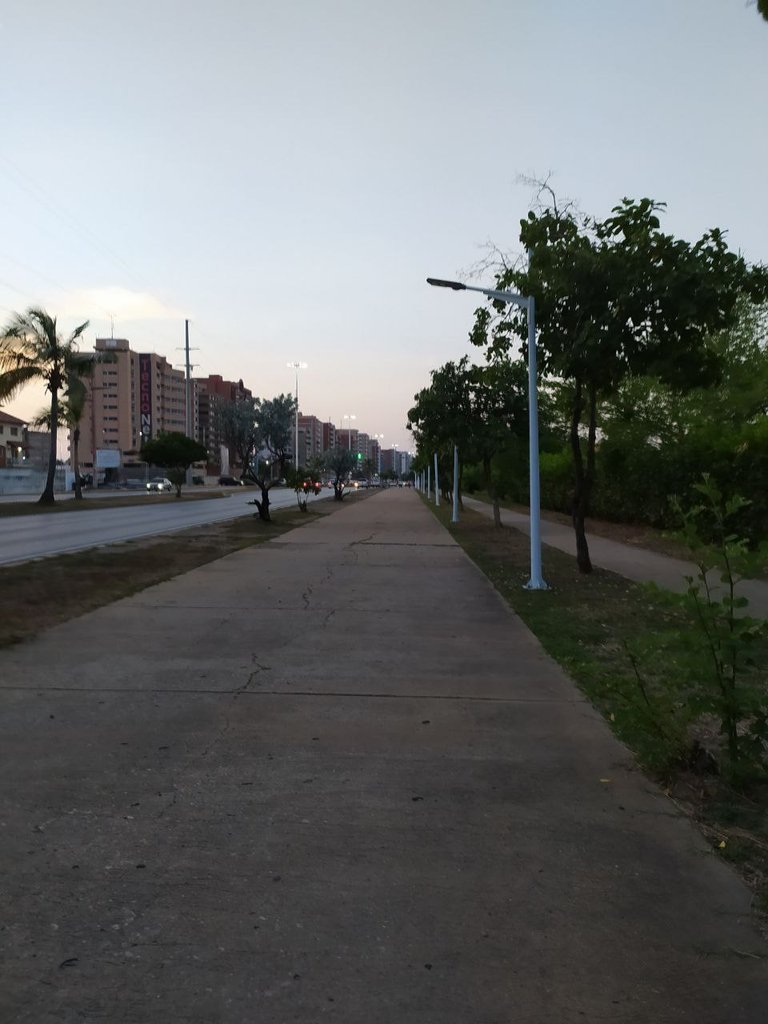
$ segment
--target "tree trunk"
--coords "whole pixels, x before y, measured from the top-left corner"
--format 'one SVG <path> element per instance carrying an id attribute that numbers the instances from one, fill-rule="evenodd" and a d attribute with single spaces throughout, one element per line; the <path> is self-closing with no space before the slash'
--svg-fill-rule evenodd
<path id="1" fill-rule="evenodd" d="M 79 426 L 76 425 L 73 432 L 73 459 L 75 466 L 75 500 L 81 501 L 84 497 L 82 491 L 81 476 L 79 470 L 79 449 L 80 431 Z"/>
<path id="2" fill-rule="evenodd" d="M 57 429 L 59 409 L 58 390 L 55 370 L 51 377 L 51 421 L 50 425 L 51 437 L 46 482 L 44 491 L 38 500 L 38 504 L 49 505 L 55 504 L 54 484 L 57 456 Z"/>
<path id="3" fill-rule="evenodd" d="M 491 459 L 488 457 L 483 457 L 483 466 L 484 478 L 486 490 L 492 501 L 494 526 L 499 529 L 502 526 L 500 512 L 500 508 L 497 494 L 492 480 L 491 465 Z"/>
<path id="4" fill-rule="evenodd" d="M 269 487 L 265 487 L 263 484 L 259 484 L 261 491 L 261 501 L 256 500 L 255 504 L 256 504 L 258 510 L 258 514 L 261 520 L 269 523 L 271 520 L 269 509 L 270 504 L 269 497 Z"/>
<path id="5" fill-rule="evenodd" d="M 582 573 L 590 573 L 592 569 L 585 529 L 585 519 L 588 500 L 588 482 L 584 466 L 579 429 L 583 408 L 582 384 L 579 380 L 575 386 L 570 428 L 570 442 L 574 464 L 575 486 L 572 507 L 572 519 L 575 532 L 577 566 Z"/>
<path id="6" fill-rule="evenodd" d="M 574 457 L 576 480 L 572 514 L 576 538 L 577 564 L 580 571 L 584 573 L 593 572 L 586 535 L 585 522 L 588 512 L 595 475 L 596 421 L 597 390 L 594 382 L 590 382 L 588 389 L 588 429 L 586 463 L 585 468 L 580 442 L 579 427 L 583 410 L 583 392 L 581 382 L 577 386 L 575 395 L 571 427 L 571 445 Z"/>

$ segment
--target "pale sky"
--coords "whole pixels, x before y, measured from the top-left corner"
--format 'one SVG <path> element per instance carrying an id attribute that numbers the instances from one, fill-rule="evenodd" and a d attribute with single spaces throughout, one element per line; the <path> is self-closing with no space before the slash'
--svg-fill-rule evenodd
<path id="1" fill-rule="evenodd" d="M 293 360 L 308 363 L 300 378 L 301 411 L 342 424 L 343 414 L 356 414 L 355 426 L 406 450 L 414 446 L 404 423 L 415 393 L 429 383 L 429 371 L 466 353 L 475 304 L 472 297 L 428 288 L 426 276 L 467 277 L 489 241 L 513 255 L 533 191 L 519 176 L 543 177 L 587 212 L 603 217 L 624 195 L 668 202 L 663 228 L 690 240 L 716 225 L 750 261 L 768 262 L 768 25 L 745 0 L 436 0 L 208 0 L 6 0 L 0 3 L 3 141 L 0 150 L 0 319 L 35 303 L 58 315 L 65 329 L 89 318 L 85 349 L 113 330 L 137 351 L 155 351 L 182 364 L 185 316 L 190 318 L 195 374 L 241 378 L 260 398 L 294 390 Z M 25 418 L 41 407 L 41 393 L 24 392 L 6 410 Z M 493 285 L 491 273 L 473 283 Z"/>

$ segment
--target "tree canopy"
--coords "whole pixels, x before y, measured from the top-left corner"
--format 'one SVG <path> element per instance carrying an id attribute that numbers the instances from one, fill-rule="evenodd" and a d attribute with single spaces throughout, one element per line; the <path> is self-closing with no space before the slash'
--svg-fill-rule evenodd
<path id="1" fill-rule="evenodd" d="M 156 438 L 145 441 L 141 449 L 141 458 L 149 464 L 166 468 L 170 480 L 176 487 L 176 495 L 180 498 L 186 471 L 193 463 L 205 460 L 208 454 L 206 449 L 202 444 L 180 432 L 160 432 Z"/>
<path id="2" fill-rule="evenodd" d="M 662 232 L 659 216 L 665 205 L 646 198 L 637 201 L 625 198 L 604 221 L 558 209 L 556 201 L 521 221 L 520 239 L 529 256 L 527 267 L 506 268 L 496 276 L 496 289 L 511 289 L 535 297 L 540 371 L 570 384 L 570 436 L 574 472 L 573 513 L 579 569 L 592 571 L 584 525 L 593 484 L 598 410 L 601 400 L 614 394 L 628 376 L 651 375 L 673 389 L 684 390 L 717 382 L 721 361 L 712 335 L 734 324 L 743 295 L 756 302 L 768 294 L 768 278 L 763 267 L 749 267 L 744 259 L 728 250 L 722 232 L 713 228 L 692 244 Z M 527 341 L 527 312 L 497 302 L 478 310 L 470 340 L 495 352 L 507 351 L 518 337 L 524 352 Z"/>
<path id="3" fill-rule="evenodd" d="M 54 482 L 56 466 L 60 395 L 73 380 L 90 372 L 94 357 L 93 353 L 79 353 L 78 340 L 89 325 L 88 321 L 83 322 L 64 340 L 58 335 L 57 318 L 38 307 L 31 307 L 23 314 L 15 313 L 0 335 L 0 401 L 11 398 L 29 382 L 42 382 L 50 395 L 50 428 L 51 434 L 46 482 L 39 503 L 54 504 Z"/>

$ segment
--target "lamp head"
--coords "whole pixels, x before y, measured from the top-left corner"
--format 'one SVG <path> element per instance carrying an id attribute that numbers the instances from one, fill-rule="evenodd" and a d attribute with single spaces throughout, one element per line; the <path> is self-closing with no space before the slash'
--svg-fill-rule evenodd
<path id="1" fill-rule="evenodd" d="M 466 285 L 462 283 L 453 281 L 449 281 L 441 279 L 429 278 L 428 276 L 427 283 L 432 286 L 448 288 L 454 290 L 466 290 Z"/>

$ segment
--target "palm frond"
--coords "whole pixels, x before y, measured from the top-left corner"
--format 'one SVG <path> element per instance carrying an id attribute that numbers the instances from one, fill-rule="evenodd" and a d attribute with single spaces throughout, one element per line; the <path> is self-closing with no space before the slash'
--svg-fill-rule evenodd
<path id="1" fill-rule="evenodd" d="M 28 383 L 35 380 L 45 379 L 45 374 L 40 367 L 29 365 L 24 365 L 10 368 L 4 372 L 0 373 L 0 401 L 4 401 L 15 397 L 16 393 Z"/>

